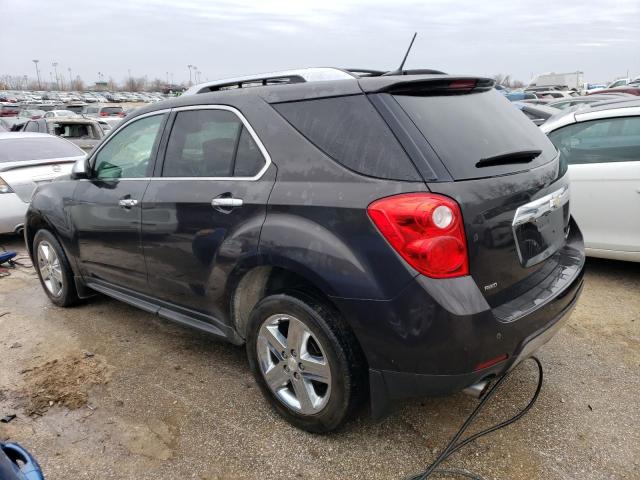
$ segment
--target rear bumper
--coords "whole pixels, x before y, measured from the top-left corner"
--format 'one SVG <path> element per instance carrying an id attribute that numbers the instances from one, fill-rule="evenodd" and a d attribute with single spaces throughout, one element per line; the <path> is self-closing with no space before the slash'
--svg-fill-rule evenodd
<path id="1" fill-rule="evenodd" d="M 388 414 L 391 409 L 393 402 L 404 399 L 431 396 L 443 396 L 461 390 L 480 381 L 498 376 L 513 368 L 531 356 L 540 348 L 549 341 L 566 322 L 574 308 L 582 289 L 581 280 L 571 302 L 558 316 L 553 319 L 542 329 L 535 332 L 524 340 L 512 357 L 494 366 L 484 369 L 467 373 L 447 375 L 432 375 L 383 370 L 370 369 L 371 414 L 374 419 L 379 419 Z"/>
<path id="2" fill-rule="evenodd" d="M 9 233 L 14 233 L 17 227 L 24 225 L 25 215 L 28 208 L 29 204 L 24 202 L 14 193 L 6 193 L 4 194 L 0 194 L 0 234 Z"/>
<path id="3" fill-rule="evenodd" d="M 379 418 L 388 412 L 393 401 L 416 397 L 446 395 L 463 389 L 485 378 L 500 375 L 532 354 L 552 337 L 567 320 L 582 290 L 585 257 L 581 234 L 576 226 L 565 247 L 550 258 L 555 264 L 546 278 L 531 286 L 526 293 L 502 305 L 493 308 L 489 306 L 471 277 L 437 280 L 419 277 L 397 297 L 388 301 L 334 299 L 337 306 L 350 321 L 369 363 L 372 413 L 374 418 Z M 507 359 L 483 369 L 482 364 L 506 355 Z"/>

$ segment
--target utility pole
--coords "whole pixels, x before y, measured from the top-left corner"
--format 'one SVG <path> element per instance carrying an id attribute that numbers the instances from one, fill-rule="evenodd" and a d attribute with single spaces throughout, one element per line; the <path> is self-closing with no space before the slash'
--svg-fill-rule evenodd
<path id="1" fill-rule="evenodd" d="M 38 89 L 41 90 L 40 74 L 39 73 L 38 64 L 39 60 L 35 59 L 31 61 L 33 61 L 34 62 L 36 70 L 38 85 Z"/>
<path id="2" fill-rule="evenodd" d="M 60 90 L 60 82 L 59 82 L 57 70 L 58 62 L 53 62 L 52 65 L 54 69 L 55 73 L 55 76 L 56 90 Z"/>

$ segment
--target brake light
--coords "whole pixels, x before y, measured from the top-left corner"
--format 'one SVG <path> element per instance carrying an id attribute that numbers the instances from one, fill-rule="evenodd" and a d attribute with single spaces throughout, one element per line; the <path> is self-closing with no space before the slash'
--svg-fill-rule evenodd
<path id="1" fill-rule="evenodd" d="M 397 195 L 377 200 L 369 205 L 368 214 L 378 229 L 395 250 L 414 268 L 422 274 L 435 278 L 446 278 L 469 275 L 467 247 L 462 216 L 457 202 L 446 196 L 428 193 L 411 193 Z"/>
<path id="2" fill-rule="evenodd" d="M 120 117 L 124 117 L 125 115 L 124 110 L 123 112 L 119 112 L 118 115 Z"/>
<path id="3" fill-rule="evenodd" d="M 470 90 L 476 87 L 477 81 L 476 79 L 462 79 L 460 80 L 455 80 L 450 83 L 448 87 L 451 90 Z"/>
<path id="4" fill-rule="evenodd" d="M 109 113 L 105 112 L 100 112 L 100 116 L 103 117 L 109 116 Z"/>

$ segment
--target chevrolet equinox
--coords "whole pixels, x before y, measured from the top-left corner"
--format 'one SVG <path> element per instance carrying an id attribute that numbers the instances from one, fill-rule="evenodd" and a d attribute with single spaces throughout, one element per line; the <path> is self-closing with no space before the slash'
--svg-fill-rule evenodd
<path id="1" fill-rule="evenodd" d="M 490 379 L 504 373 L 545 343 L 566 320 L 581 292 L 585 254 L 580 230 L 570 215 L 567 169 L 552 144 L 538 128 L 494 89 L 492 79 L 410 71 L 392 75 L 331 69 L 307 69 L 207 83 L 192 88 L 181 97 L 149 106 L 128 117 L 64 178 L 36 188 L 25 222 L 25 239 L 44 290 L 54 304 L 65 307 L 99 292 L 246 348 L 250 366 L 266 398 L 281 415 L 296 426 L 316 433 L 336 429 L 368 398 L 373 418 L 383 417 L 397 400 L 466 390 L 481 391 Z"/>

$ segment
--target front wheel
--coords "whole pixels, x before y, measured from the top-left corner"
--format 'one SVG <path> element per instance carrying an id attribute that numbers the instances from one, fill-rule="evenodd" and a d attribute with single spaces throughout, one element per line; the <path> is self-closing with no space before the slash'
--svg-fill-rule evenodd
<path id="1" fill-rule="evenodd" d="M 78 298 L 76 288 L 73 279 L 73 273 L 62 247 L 53 234 L 46 230 L 39 230 L 34 237 L 33 250 L 34 265 L 38 274 L 41 284 L 45 292 L 51 301 L 58 306 L 65 307 L 70 306 L 78 302 Z"/>
<path id="2" fill-rule="evenodd" d="M 361 352 L 352 333 L 333 309 L 310 297 L 297 293 L 293 295 L 281 294 L 266 297 L 257 304 L 250 317 L 247 341 L 247 352 L 251 369 L 265 396 L 280 415 L 297 427 L 311 432 L 322 433 L 337 429 L 349 416 L 367 394 L 366 370 Z"/>

